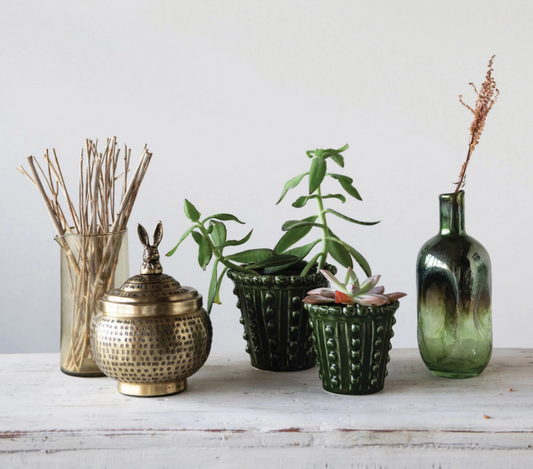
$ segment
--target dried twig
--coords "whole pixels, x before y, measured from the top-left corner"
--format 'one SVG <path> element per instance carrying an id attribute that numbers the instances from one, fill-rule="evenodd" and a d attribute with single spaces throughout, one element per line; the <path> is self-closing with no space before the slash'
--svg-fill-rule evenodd
<path id="1" fill-rule="evenodd" d="M 65 232 L 59 221 L 56 211 L 55 212 L 50 203 L 50 199 L 48 197 L 40 179 L 34 164 L 35 159 L 32 155 L 26 158 L 36 187 L 43 200 L 43 201 L 51 219 L 55 229 L 58 236 L 63 236 Z"/>
<path id="2" fill-rule="evenodd" d="M 16 169 L 29 180 L 37 189 L 49 214 L 57 234 L 56 239 L 61 246 L 68 262 L 71 294 L 74 302 L 70 344 L 66 348 L 66 355 L 61 357 L 63 369 L 69 372 L 81 372 L 87 360 L 92 360 L 89 343 L 89 325 L 92 314 L 96 309 L 100 297 L 112 286 L 113 276 L 118 259 L 118 254 L 122 237 L 100 236 L 109 233 L 119 234 L 125 230 L 138 192 L 152 156 L 145 146 L 138 165 L 129 183 L 127 181 L 131 151 L 125 146 L 124 171 L 117 176 L 120 149 L 117 148 L 116 137 L 107 140 L 105 152 L 98 154 L 97 141 L 86 140 L 85 149 L 81 151 L 79 167 L 78 208 L 77 212 L 68 191 L 55 150 L 53 150 L 54 159 L 50 158 L 48 150 L 44 156 L 46 167 L 44 171 L 33 156 L 27 158 L 31 177 L 21 165 Z M 119 210 L 115 212 L 115 183 L 122 175 L 124 179 Z M 69 233 L 83 235 L 89 235 L 78 239 L 72 245 L 72 239 L 65 237 Z M 64 211 L 59 200 L 61 193 L 65 199 L 68 210 Z"/>

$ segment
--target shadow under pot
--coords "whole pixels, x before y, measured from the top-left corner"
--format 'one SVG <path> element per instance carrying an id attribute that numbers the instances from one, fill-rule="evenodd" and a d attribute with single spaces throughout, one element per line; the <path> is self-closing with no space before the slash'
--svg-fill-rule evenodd
<path id="1" fill-rule="evenodd" d="M 390 304 L 372 307 L 357 305 L 352 306 L 338 305 L 315 305 L 304 303 L 305 309 L 309 312 L 310 320 L 319 370 L 319 377 L 322 381 L 323 389 L 331 393 L 351 395 L 360 395 L 376 393 L 382 390 L 387 373 L 386 364 L 390 361 L 389 352 L 392 347 L 390 340 L 394 336 L 392 328 L 396 321 L 394 314 L 400 303 L 396 301 Z"/>
<path id="2" fill-rule="evenodd" d="M 307 291 L 327 286 L 328 282 L 318 271 L 304 276 L 299 275 L 301 268 L 285 270 L 277 274 L 263 274 L 261 269 L 256 275 L 229 270 L 227 274 L 235 286 L 233 292 L 238 298 L 237 306 L 241 312 L 240 322 L 244 327 L 243 337 L 247 343 L 245 351 L 250 354 L 252 367 L 270 371 L 296 371 L 308 369 L 315 365 L 316 359 L 312 344 L 312 339 L 307 312 L 303 307 L 302 299 L 306 296 Z M 337 268 L 326 264 L 326 269 L 335 274 Z"/>

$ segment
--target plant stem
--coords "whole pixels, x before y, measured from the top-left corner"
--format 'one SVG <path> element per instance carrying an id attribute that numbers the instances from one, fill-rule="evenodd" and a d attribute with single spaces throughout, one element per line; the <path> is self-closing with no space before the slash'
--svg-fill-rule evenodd
<path id="1" fill-rule="evenodd" d="M 461 188 L 464 184 L 464 181 L 466 173 L 466 169 L 470 159 L 472 153 L 473 147 L 472 149 L 473 136 L 471 136 L 467 155 L 466 160 L 461 169 L 459 180 L 457 184 L 454 192 L 457 193 Z"/>
<path id="2" fill-rule="evenodd" d="M 238 271 L 244 273 L 255 273 L 254 271 L 248 270 L 226 259 L 214 245 L 208 232 L 200 222 L 196 223 L 202 234 L 209 244 L 211 250 L 215 258 L 221 263 L 228 268 L 232 270 Z"/>
<path id="3" fill-rule="evenodd" d="M 300 275 L 303 277 L 307 275 L 310 270 L 313 266 L 316 261 L 317 261 L 319 257 L 323 257 L 323 253 L 321 252 L 319 253 L 317 253 L 308 263 L 302 271 Z"/>
<path id="4" fill-rule="evenodd" d="M 317 199 L 318 213 L 321 224 L 325 225 L 322 229 L 322 248 L 320 260 L 318 267 L 318 269 L 322 269 L 326 262 L 328 251 L 328 242 L 329 230 L 327 224 L 325 211 L 324 208 L 320 185 L 317 189 Z"/>

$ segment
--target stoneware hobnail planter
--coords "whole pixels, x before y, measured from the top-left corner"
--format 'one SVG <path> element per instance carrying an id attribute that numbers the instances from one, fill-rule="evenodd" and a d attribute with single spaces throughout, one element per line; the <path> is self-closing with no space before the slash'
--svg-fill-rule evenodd
<path id="1" fill-rule="evenodd" d="M 304 303 L 305 308 L 309 313 L 312 332 L 319 370 L 319 377 L 322 381 L 323 389 L 329 392 L 338 394 L 359 395 L 375 393 L 382 390 L 387 373 L 386 366 L 389 360 L 390 340 L 393 336 L 392 328 L 396 321 L 393 315 L 399 306 L 399 301 L 378 307 L 334 305 L 313 305 Z"/>
<path id="2" fill-rule="evenodd" d="M 250 354 L 251 363 L 255 368 L 271 371 L 295 371 L 307 369 L 315 365 L 316 359 L 313 349 L 307 311 L 303 307 L 302 300 L 309 290 L 327 286 L 328 282 L 319 272 L 303 276 L 299 275 L 300 269 L 282 271 L 274 275 L 255 275 L 229 270 L 227 275 L 235 285 L 233 292 L 238 298 L 237 306 L 242 313 L 240 321 L 244 328 L 243 338 L 247 341 L 246 352 Z M 326 268 L 335 275 L 336 267 L 326 264 Z"/>

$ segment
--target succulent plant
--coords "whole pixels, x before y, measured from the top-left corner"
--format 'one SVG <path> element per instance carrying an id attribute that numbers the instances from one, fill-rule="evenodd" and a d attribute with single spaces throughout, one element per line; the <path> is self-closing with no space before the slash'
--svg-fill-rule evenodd
<path id="1" fill-rule="evenodd" d="M 299 220 L 291 220 L 284 223 L 281 229 L 286 232 L 274 248 L 275 253 L 296 256 L 298 261 L 305 260 L 316 246 L 320 251 L 308 260 L 301 274 L 305 275 L 318 264 L 318 268 L 322 269 L 325 265 L 329 255 L 342 266 L 346 268 L 355 266 L 353 260 L 362 268 L 366 275 L 371 276 L 371 267 L 363 255 L 332 232 L 327 219 L 327 215 L 333 215 L 351 223 L 368 226 L 375 225 L 378 221 L 369 222 L 357 220 L 330 208 L 325 208 L 324 203 L 325 199 L 337 199 L 342 203 L 346 203 L 346 197 L 342 194 L 322 194 L 322 183 L 327 179 L 336 181 L 349 196 L 361 201 L 361 196 L 353 184 L 353 179 L 344 175 L 328 172 L 328 160 L 344 169 L 344 156 L 341 154 L 349 148 L 347 144 L 340 149 L 319 149 L 307 151 L 306 156 L 311 159 L 310 169 L 286 182 L 279 200 L 278 204 L 284 199 L 288 191 L 298 186 L 304 178 L 308 178 L 308 190 L 304 196 L 300 196 L 292 205 L 296 208 L 302 208 L 311 200 L 316 201 L 317 211 L 315 215 Z M 308 244 L 291 248 L 309 233 L 314 228 L 319 228 L 320 237 Z M 291 264 L 287 264 L 278 266 L 279 271 Z"/>
<path id="2" fill-rule="evenodd" d="M 256 274 L 260 270 L 262 274 L 275 274 L 295 265 L 302 269 L 300 274 L 305 277 L 313 268 L 323 268 L 329 255 L 343 266 L 351 269 L 355 262 L 362 268 L 366 275 L 371 275 L 371 270 L 368 262 L 357 250 L 343 241 L 331 231 L 327 221 L 328 213 L 351 223 L 370 226 L 380 222 L 369 222 L 356 220 L 332 209 L 324 207 L 324 199 L 336 199 L 346 203 L 346 197 L 341 194 L 322 194 L 322 183 L 327 176 L 338 182 L 348 195 L 358 200 L 362 200 L 350 177 L 339 174 L 327 172 L 327 159 L 344 168 L 343 152 L 348 149 L 348 144 L 338 149 L 319 149 L 307 151 L 306 156 L 311 159 L 310 170 L 286 182 L 277 204 L 283 200 L 288 191 L 296 187 L 307 176 L 309 180 L 308 194 L 298 198 L 292 205 L 297 208 L 303 208 L 311 199 L 317 202 L 317 214 L 300 220 L 290 220 L 283 224 L 282 229 L 285 233 L 273 249 L 262 248 L 250 249 L 227 255 L 224 249 L 243 245 L 251 238 L 252 230 L 242 240 L 228 240 L 225 222 L 232 221 L 243 224 L 236 216 L 228 213 L 221 213 L 203 218 L 194 205 L 186 199 L 184 206 L 185 215 L 194 224 L 187 229 L 174 248 L 165 255 L 172 256 L 182 242 L 190 235 L 198 245 L 199 250 L 198 259 L 199 264 L 204 271 L 212 260 L 212 272 L 207 301 L 208 313 L 212 310 L 213 303 L 220 304 L 219 292 L 224 275 L 229 268 L 244 273 Z M 311 232 L 312 228 L 320 228 L 321 235 L 309 244 L 292 247 Z M 315 247 L 319 250 L 309 261 L 305 260 Z M 223 271 L 219 274 L 219 267 L 223 267 Z"/>
<path id="3" fill-rule="evenodd" d="M 213 259 L 210 285 L 208 290 L 207 311 L 210 313 L 214 303 L 220 304 L 220 288 L 226 271 L 230 269 L 245 273 L 257 273 L 252 269 L 258 269 L 264 267 L 287 262 L 298 258 L 295 256 L 284 255 L 271 259 L 276 255 L 273 250 L 264 248 L 250 249 L 229 255 L 224 252 L 224 248 L 240 246 L 246 243 L 251 237 L 253 230 L 240 240 L 227 240 L 227 228 L 224 222 L 233 221 L 241 224 L 245 224 L 235 216 L 228 213 L 220 213 L 206 217 L 202 219 L 201 214 L 191 202 L 185 199 L 184 208 L 185 215 L 193 224 L 182 236 L 175 247 L 165 255 L 172 256 L 183 241 L 191 234 L 198 247 L 198 263 L 204 271 Z M 223 271 L 219 274 L 219 265 L 223 265 Z"/>
<path id="4" fill-rule="evenodd" d="M 372 276 L 360 283 L 353 269 L 349 267 L 347 270 L 345 283 L 341 282 L 332 274 L 329 271 L 321 269 L 320 272 L 337 288 L 321 288 L 309 291 L 303 301 L 312 304 L 320 304 L 339 303 L 349 305 L 354 305 L 355 303 L 366 306 L 379 306 L 391 303 L 405 296 L 405 293 L 397 292 L 386 294 L 383 286 L 376 286 L 380 279 L 379 275 Z"/>

